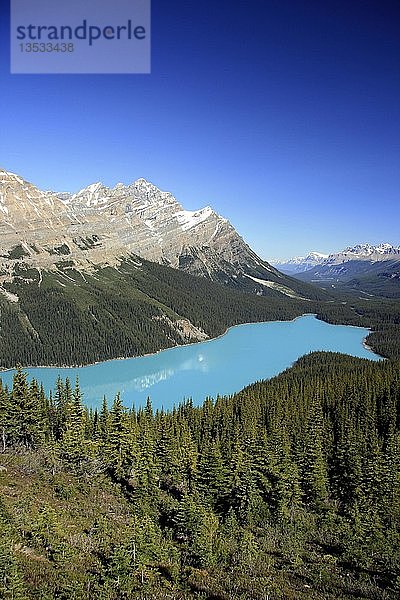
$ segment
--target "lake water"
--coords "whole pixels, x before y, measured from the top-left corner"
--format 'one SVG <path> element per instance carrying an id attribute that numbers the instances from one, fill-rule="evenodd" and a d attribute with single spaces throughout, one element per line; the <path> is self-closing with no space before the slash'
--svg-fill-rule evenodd
<path id="1" fill-rule="evenodd" d="M 331 325 L 316 319 L 314 315 L 305 315 L 293 321 L 246 324 L 231 328 L 226 334 L 214 340 L 170 349 L 149 356 L 120 360 L 114 360 L 79 368 L 34 368 L 27 370 L 29 376 L 41 381 L 47 391 L 53 388 L 58 375 L 64 378 L 69 377 L 73 385 L 78 374 L 85 405 L 99 408 L 104 394 L 111 402 L 116 393 L 120 392 L 125 405 L 129 407 L 133 404 L 137 407 L 143 405 L 149 395 L 155 408 L 171 408 L 186 398 L 192 397 L 194 404 L 200 404 L 207 396 L 226 395 L 231 394 L 258 380 L 272 377 L 287 368 L 303 354 L 319 350 L 341 352 L 357 357 L 378 360 L 378 356 L 364 347 L 362 342 L 369 333 L 368 329 L 337 325 Z M 11 384 L 13 372 L 0 373 L 4 383 Z"/>

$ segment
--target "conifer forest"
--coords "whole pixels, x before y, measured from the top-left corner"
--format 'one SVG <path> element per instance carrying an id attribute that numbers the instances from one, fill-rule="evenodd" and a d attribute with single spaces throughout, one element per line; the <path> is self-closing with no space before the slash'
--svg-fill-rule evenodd
<path id="1" fill-rule="evenodd" d="M 82 599 L 263 599 L 394 599 L 400 596 L 400 364 L 393 358 L 377 362 L 331 353 L 311 353 L 271 380 L 257 382 L 232 396 L 206 400 L 200 408 L 188 401 L 170 412 L 153 411 L 150 401 L 138 411 L 124 407 L 119 396 L 99 410 L 86 409 L 78 383 L 59 379 L 49 396 L 37 381 L 29 382 L 22 368 L 17 369 L 11 389 L 0 388 L 0 531 L 0 598 L 17 600 Z"/>

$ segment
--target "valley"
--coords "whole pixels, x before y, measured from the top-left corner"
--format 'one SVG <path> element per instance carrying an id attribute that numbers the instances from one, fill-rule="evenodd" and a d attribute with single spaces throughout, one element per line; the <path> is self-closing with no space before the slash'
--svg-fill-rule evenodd
<path id="1" fill-rule="evenodd" d="M 7 171 L 0 171 L 0 248 L 0 304 L 2 325 L 0 331 L 0 367 L 48 365 L 80 365 L 121 357 L 132 357 L 155 352 L 162 349 L 220 335 L 230 326 L 248 322 L 291 319 L 311 311 L 328 322 L 373 328 L 367 341 L 375 351 L 387 357 L 396 352 L 394 339 L 399 327 L 396 315 L 396 293 L 382 302 L 372 302 L 374 293 L 362 290 L 355 295 L 353 289 L 342 286 L 340 294 L 330 284 L 324 289 L 282 273 L 256 255 L 225 218 L 219 216 L 209 207 L 196 211 L 185 211 L 172 195 L 141 179 L 128 186 L 117 184 L 113 189 L 95 183 L 75 194 L 44 192 L 19 176 Z M 309 279 L 312 269 L 302 274 Z"/>
<path id="2" fill-rule="evenodd" d="M 17 600 L 46 600 L 57 598 L 120 600 L 135 599 L 252 600 L 261 598 L 315 600 L 396 599 L 399 591 L 399 409 L 400 311 L 395 278 L 378 290 L 375 275 L 381 278 L 381 265 L 390 272 L 391 261 L 380 262 L 368 288 L 370 260 L 347 260 L 351 285 L 306 281 L 320 265 L 294 276 L 285 274 L 256 255 L 225 218 L 208 208 L 187 212 L 172 195 L 141 179 L 128 186 L 93 184 L 75 194 L 43 192 L 17 175 L 0 171 L 0 368 L 17 370 L 0 373 L 0 596 Z M 331 259 L 328 276 L 343 264 Z M 359 266 L 360 284 L 354 284 L 354 267 Z M 58 368 L 96 364 L 87 368 Z"/>
<path id="3" fill-rule="evenodd" d="M 375 297 L 400 298 L 400 248 L 387 243 L 376 245 L 360 244 L 347 248 L 340 252 L 328 255 L 312 252 L 306 257 L 296 257 L 286 262 L 282 261 L 275 263 L 276 268 L 280 268 L 286 273 L 302 281 L 312 283 L 324 289 L 338 288 L 344 292 L 348 291 L 357 296 L 363 295 Z"/>
<path id="4" fill-rule="evenodd" d="M 1 4 L 0 115 L 0 600 L 400 600 L 400 280 L 399 194 L 400 84 L 400 1 L 335 2 L 197 2 L 12 0 Z M 18 39 L 25 30 L 80 33 L 66 44 Z M 121 39 L 118 23 L 140 23 L 141 39 Z M 94 23 L 100 39 L 86 39 L 78 24 Z"/>

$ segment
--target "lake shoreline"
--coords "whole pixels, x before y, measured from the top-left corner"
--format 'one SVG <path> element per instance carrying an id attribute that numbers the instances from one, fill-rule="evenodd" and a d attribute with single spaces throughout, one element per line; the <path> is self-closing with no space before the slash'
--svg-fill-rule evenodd
<path id="1" fill-rule="evenodd" d="M 352 325 L 338 324 L 329 323 L 323 319 L 318 319 L 317 313 L 304 313 L 291 319 L 285 320 L 260 321 L 241 323 L 229 326 L 224 332 L 217 336 L 204 340 L 200 340 L 195 342 L 191 342 L 187 344 L 178 345 L 160 349 L 155 352 L 148 353 L 135 356 L 121 356 L 87 363 L 72 365 L 30 365 L 21 367 L 24 369 L 58 369 L 62 370 L 77 369 L 83 369 L 110 362 L 136 359 L 154 356 L 166 351 L 215 341 L 222 338 L 228 334 L 230 330 L 243 326 L 264 324 L 271 323 L 291 323 L 301 318 L 309 316 L 313 316 L 318 320 L 322 321 L 328 325 L 350 327 L 358 329 L 367 329 L 371 332 L 370 328 Z M 371 348 L 366 342 L 367 336 L 361 341 L 364 348 L 374 354 L 381 356 Z M 2 373 L 9 373 L 15 371 L 17 367 L 10 367 L 12 368 L 0 369 L 0 380 Z"/>

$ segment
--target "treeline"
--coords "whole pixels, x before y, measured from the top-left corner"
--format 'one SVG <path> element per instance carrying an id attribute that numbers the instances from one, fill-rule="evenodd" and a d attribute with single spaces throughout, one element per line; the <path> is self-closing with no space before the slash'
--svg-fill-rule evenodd
<path id="1" fill-rule="evenodd" d="M 1 462 L 7 465 L 0 509 L 0 596 L 15 598 L 94 598 L 105 599 L 152 598 L 219 598 L 223 599 L 286 598 L 397 598 L 400 592 L 400 364 L 387 361 L 376 363 L 333 354 L 313 353 L 273 380 L 254 384 L 234 396 L 206 400 L 201 408 L 188 402 L 169 413 L 152 410 L 150 401 L 141 410 L 125 409 L 118 395 L 110 408 L 104 400 L 100 410 L 89 410 L 83 406 L 79 384 L 60 380 L 50 398 L 36 382 L 28 383 L 22 369 L 16 373 L 12 390 L 0 389 Z"/>
<path id="2" fill-rule="evenodd" d="M 377 353 L 384 357 L 399 360 L 400 356 L 400 300 L 393 300 L 385 298 L 362 300 L 349 294 L 343 295 L 336 293 L 336 302 L 320 303 L 315 307 L 318 318 L 334 324 L 343 324 L 369 328 L 372 330 L 367 339 L 368 345 Z"/>

